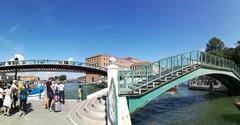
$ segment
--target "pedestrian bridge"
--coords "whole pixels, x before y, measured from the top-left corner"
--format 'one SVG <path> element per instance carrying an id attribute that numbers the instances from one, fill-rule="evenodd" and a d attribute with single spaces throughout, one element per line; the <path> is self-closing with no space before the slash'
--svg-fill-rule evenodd
<path id="1" fill-rule="evenodd" d="M 129 111 L 131 113 L 142 107 L 149 102 L 172 87 L 196 77 L 204 75 L 209 75 L 217 79 L 223 83 L 231 92 L 238 93 L 240 92 L 240 70 L 238 66 L 232 61 L 219 57 L 206 53 L 198 51 L 195 51 L 187 53 L 169 57 L 140 67 L 140 68 L 133 70 L 123 70 L 118 71 L 118 97 L 126 97 Z"/>
<path id="2" fill-rule="evenodd" d="M 105 76 L 107 75 L 106 68 L 98 67 L 88 64 L 79 62 L 71 61 L 52 60 L 24 60 L 22 61 L 8 61 L 0 62 L 0 73 L 6 73 L 25 72 L 74 72 L 79 73 L 77 72 L 84 73 L 97 74 Z"/>

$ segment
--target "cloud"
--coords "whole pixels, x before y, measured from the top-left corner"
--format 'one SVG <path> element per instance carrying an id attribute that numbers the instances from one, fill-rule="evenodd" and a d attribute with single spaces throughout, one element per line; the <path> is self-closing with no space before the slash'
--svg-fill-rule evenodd
<path id="1" fill-rule="evenodd" d="M 73 57 L 69 57 L 71 58 L 68 58 L 68 61 L 73 61 Z"/>
<path id="2" fill-rule="evenodd" d="M 3 35 L 6 36 L 10 34 L 15 33 L 19 27 L 19 25 L 15 25 L 11 27 L 10 27 L 8 31 Z"/>
<path id="3" fill-rule="evenodd" d="M 13 41 L 7 40 L 3 35 L 1 36 L 0 37 L 0 43 L 7 44 L 8 45 L 12 45 L 13 43 Z"/>
<path id="4" fill-rule="evenodd" d="M 15 51 L 13 52 L 21 52 L 23 50 L 22 45 L 18 44 L 17 45 L 15 40 L 15 42 L 6 38 L 6 36 L 7 36 L 15 32 L 16 32 L 16 31 L 18 28 L 18 26 L 14 26 L 12 27 L 5 33 L 1 35 L 0 36 L 0 44 L 1 42 L 3 47 L 5 44 L 6 48 L 10 48 L 11 49 Z"/>
<path id="5" fill-rule="evenodd" d="M 200 51 L 205 52 L 205 49 L 207 48 L 204 47 L 200 49 Z"/>
<path id="6" fill-rule="evenodd" d="M 5 33 L 1 34 L 0 35 L 0 43 L 6 44 L 7 48 L 9 48 L 15 51 L 16 52 L 22 52 L 22 50 L 24 50 L 22 46 L 22 45 L 17 44 L 17 42 L 15 41 L 9 40 L 8 37 L 9 36 L 13 34 L 21 27 L 25 24 L 26 24 L 34 18 L 38 16 L 42 16 L 43 15 L 42 19 L 46 19 L 46 23 L 49 23 L 54 21 L 54 18 L 53 17 L 49 17 L 47 16 L 49 12 L 57 8 L 57 6 L 55 5 L 53 6 L 45 7 L 42 9 L 38 10 L 34 12 L 30 15 L 25 17 L 23 17 L 21 22 L 10 27 Z"/>
<path id="7" fill-rule="evenodd" d="M 19 61 L 24 60 L 24 56 L 21 54 L 15 54 L 14 57 L 19 59 Z"/>
<path id="8" fill-rule="evenodd" d="M 23 55 L 18 53 L 14 55 L 15 56 L 8 61 L 14 61 L 15 58 L 18 58 L 19 61 L 21 61 L 25 59 Z"/>

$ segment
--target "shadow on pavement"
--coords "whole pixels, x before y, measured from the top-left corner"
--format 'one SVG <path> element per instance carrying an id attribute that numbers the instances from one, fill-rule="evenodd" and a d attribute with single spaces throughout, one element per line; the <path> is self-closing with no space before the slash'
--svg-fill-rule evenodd
<path id="1" fill-rule="evenodd" d="M 239 123 L 240 125 L 240 114 L 224 114 L 226 115 L 221 115 L 222 118 L 229 121 Z"/>
<path id="2" fill-rule="evenodd" d="M 27 114 L 33 111 L 32 104 L 33 103 L 27 103 L 26 106 L 26 114 Z M 10 112 L 11 116 L 17 114 L 19 111 L 19 105 L 15 108 L 10 110 Z"/>

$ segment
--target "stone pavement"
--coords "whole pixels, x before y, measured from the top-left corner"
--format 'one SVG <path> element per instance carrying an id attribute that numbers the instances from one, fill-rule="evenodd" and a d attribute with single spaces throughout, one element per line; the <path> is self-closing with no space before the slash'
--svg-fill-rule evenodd
<path id="1" fill-rule="evenodd" d="M 0 125 L 56 125 L 70 125 L 70 123 L 67 116 L 68 116 L 69 111 L 78 104 L 82 102 L 72 101 L 66 101 L 65 105 L 61 105 L 62 107 L 62 111 L 60 112 L 51 112 L 44 108 L 42 104 L 42 100 L 30 100 L 29 102 L 28 100 L 29 113 L 28 113 L 23 117 L 19 117 L 18 112 L 17 113 L 13 113 L 13 115 L 8 117 L 2 115 L 4 114 L 1 114 L 0 117 Z"/>

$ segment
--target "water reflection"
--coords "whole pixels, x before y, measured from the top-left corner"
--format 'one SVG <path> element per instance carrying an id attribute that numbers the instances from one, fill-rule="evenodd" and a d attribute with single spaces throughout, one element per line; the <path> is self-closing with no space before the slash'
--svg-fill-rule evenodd
<path id="1" fill-rule="evenodd" d="M 164 93 L 141 109 L 131 115 L 133 125 L 229 125 L 227 124 L 236 125 L 240 125 L 240 112 L 232 105 L 233 101 L 236 97 L 226 95 L 222 93 L 218 93 L 212 96 L 208 96 L 208 92 L 188 90 L 187 86 L 183 86 L 178 88 L 177 92 L 174 94 Z"/>

